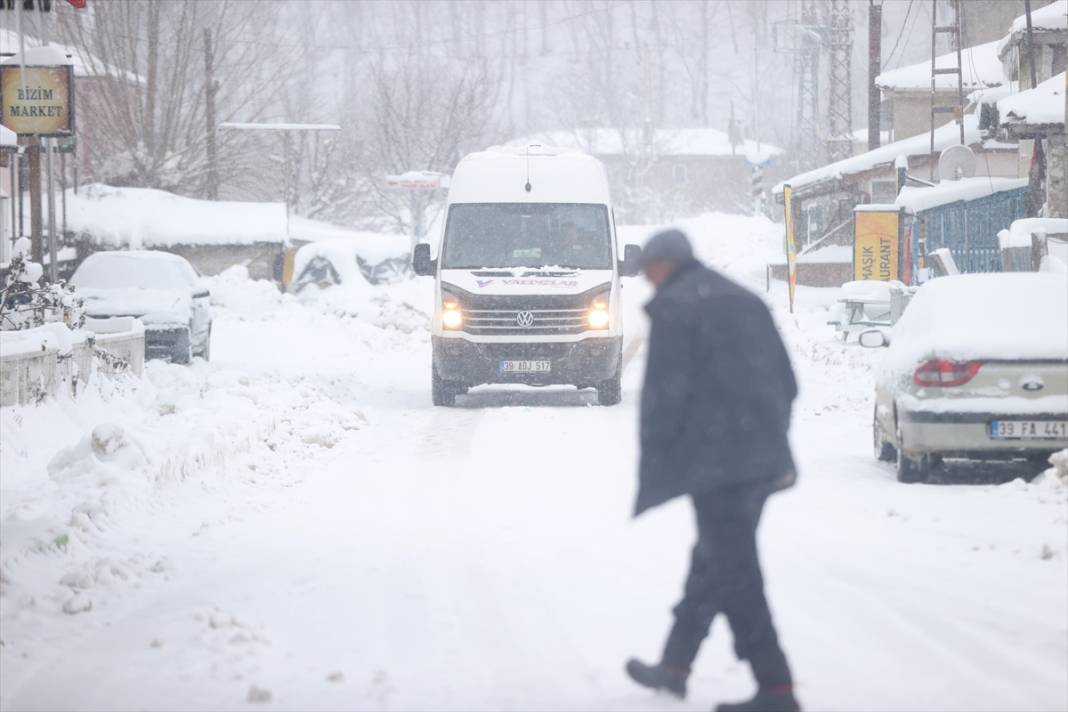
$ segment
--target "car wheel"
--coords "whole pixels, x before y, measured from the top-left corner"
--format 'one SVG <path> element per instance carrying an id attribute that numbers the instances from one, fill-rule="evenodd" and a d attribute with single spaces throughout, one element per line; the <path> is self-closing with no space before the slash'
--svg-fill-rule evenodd
<path id="1" fill-rule="evenodd" d="M 896 460 L 898 481 L 904 483 L 923 483 L 927 481 L 930 470 L 930 456 L 922 454 L 916 455 L 908 453 L 904 448 L 905 444 L 899 429 L 897 439 L 898 443 Z"/>
<path id="2" fill-rule="evenodd" d="M 895 461 L 897 452 L 896 448 L 885 440 L 884 432 L 878 419 L 877 415 L 873 413 L 873 426 L 872 424 L 874 452 L 877 460 L 884 462 L 891 462 Z"/>
<path id="3" fill-rule="evenodd" d="M 621 403 L 621 373 L 618 371 L 613 377 L 597 385 L 598 403 L 603 406 L 612 406 Z"/>
<path id="4" fill-rule="evenodd" d="M 455 401 L 459 391 L 457 384 L 443 379 L 438 375 L 436 368 L 432 368 L 432 401 L 434 406 L 445 406 L 450 407 L 455 405 Z"/>

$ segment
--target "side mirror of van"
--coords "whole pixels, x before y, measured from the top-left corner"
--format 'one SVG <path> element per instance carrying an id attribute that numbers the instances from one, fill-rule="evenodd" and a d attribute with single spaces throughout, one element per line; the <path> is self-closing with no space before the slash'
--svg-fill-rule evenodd
<path id="1" fill-rule="evenodd" d="M 436 261 L 431 259 L 431 254 L 430 245 L 425 243 L 415 245 L 412 258 L 412 268 L 416 275 L 421 276 L 433 276 L 436 271 Z"/>
<path id="2" fill-rule="evenodd" d="M 633 277 L 638 275 L 640 271 L 639 262 L 642 251 L 640 246 L 632 244 L 627 244 L 624 249 L 624 258 L 619 266 L 619 272 L 621 276 L 628 277 Z"/>

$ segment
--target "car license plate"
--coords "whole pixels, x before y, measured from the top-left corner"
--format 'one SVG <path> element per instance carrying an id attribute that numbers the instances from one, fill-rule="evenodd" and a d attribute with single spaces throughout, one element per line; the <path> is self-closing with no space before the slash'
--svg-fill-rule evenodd
<path id="1" fill-rule="evenodd" d="M 546 373 L 551 371 L 551 361 L 547 360 L 502 360 L 500 363 L 500 373 Z"/>
<path id="2" fill-rule="evenodd" d="M 999 420 L 990 422 L 990 436 L 994 439 L 1068 439 L 1068 421 Z"/>

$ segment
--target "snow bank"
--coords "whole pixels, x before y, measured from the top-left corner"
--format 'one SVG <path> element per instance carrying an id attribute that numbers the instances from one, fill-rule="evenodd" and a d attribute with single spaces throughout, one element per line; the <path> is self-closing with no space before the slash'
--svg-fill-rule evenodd
<path id="1" fill-rule="evenodd" d="M 956 180 L 944 179 L 935 186 L 904 186 L 896 199 L 895 204 L 915 213 L 943 205 L 960 201 L 967 201 L 989 196 L 1001 192 L 1022 188 L 1028 185 L 1028 178 L 1011 178 L 982 176 Z"/>
<path id="2" fill-rule="evenodd" d="M 38 353 L 50 350 L 54 350 L 61 354 L 70 353 L 74 346 L 85 342 L 87 334 L 81 331 L 73 331 L 64 324 L 59 322 L 51 322 L 41 326 L 28 329 L 14 331 L 0 331 L 0 357 L 11 357 Z"/>
<path id="3" fill-rule="evenodd" d="M 908 369 L 926 358 L 966 359 L 1044 359 L 1063 360 L 1068 352 L 1068 279 L 1064 275 L 1047 273 L 998 273 L 948 276 L 931 280 L 918 289 L 903 317 L 895 327 L 891 346 L 883 369 L 896 372 Z"/>
<path id="4" fill-rule="evenodd" d="M 1043 125 L 1054 125 L 1065 126 L 1065 91 L 1066 73 L 1062 72 L 1042 82 L 1036 87 L 1001 99 L 997 102 L 998 112 L 1002 125 L 1015 125 L 1024 124 L 1036 126 Z"/>
<path id="5" fill-rule="evenodd" d="M 1001 250 L 1016 247 L 1031 247 L 1033 234 L 1043 233 L 1048 236 L 1068 234 L 1068 219 L 1062 218 L 1026 218 L 1013 221 L 1008 229 L 999 231 L 998 236 Z"/>
<path id="6" fill-rule="evenodd" d="M 67 191 L 68 226 L 73 232 L 88 235 L 95 244 L 106 247 L 165 248 L 180 245 L 232 245 L 264 242 L 281 244 L 285 236 L 285 212 L 283 204 L 228 201 L 207 201 L 188 198 L 159 190 L 139 188 L 117 188 L 100 184 L 92 184 L 81 189 L 78 194 Z"/>
<path id="7" fill-rule="evenodd" d="M 999 40 L 986 43 L 961 50 L 962 81 L 966 91 L 978 88 L 998 86 L 1007 82 L 1002 64 L 998 56 Z M 929 92 L 931 87 L 931 60 L 883 72 L 876 77 L 876 85 L 882 89 Z M 957 90 L 957 78 L 955 74 L 940 74 L 935 76 L 936 88 Z M 951 68 L 957 66 L 957 55 L 955 51 L 936 57 L 935 68 Z"/>

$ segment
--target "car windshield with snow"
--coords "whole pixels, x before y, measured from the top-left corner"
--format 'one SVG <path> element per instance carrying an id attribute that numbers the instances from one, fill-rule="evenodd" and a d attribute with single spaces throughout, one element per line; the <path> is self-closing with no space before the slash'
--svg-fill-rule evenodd
<path id="1" fill-rule="evenodd" d="M 146 356 L 150 358 L 168 358 L 179 363 L 188 363 L 194 355 L 210 359 L 211 313 L 210 296 L 195 269 L 183 257 L 160 251 L 111 251 L 93 253 L 80 264 L 70 281 L 85 301 L 87 316 L 98 318 L 125 316 L 137 317 L 144 323 L 146 332 Z"/>

